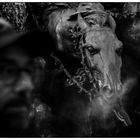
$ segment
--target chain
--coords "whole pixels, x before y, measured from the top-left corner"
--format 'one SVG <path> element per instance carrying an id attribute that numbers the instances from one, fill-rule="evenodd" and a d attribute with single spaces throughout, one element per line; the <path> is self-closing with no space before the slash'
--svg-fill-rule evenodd
<path id="1" fill-rule="evenodd" d="M 89 91 L 82 87 L 82 85 L 76 80 L 74 76 L 71 76 L 71 75 L 64 66 L 58 57 L 57 57 L 52 54 L 51 56 L 55 59 L 55 63 L 58 64 L 59 64 L 61 70 L 63 70 L 65 74 L 66 74 L 69 79 L 71 79 L 74 84 L 78 86 L 80 90 L 79 91 L 78 93 L 81 93 L 82 91 L 88 95 L 91 102 L 92 98 L 92 94 L 91 91 Z"/>

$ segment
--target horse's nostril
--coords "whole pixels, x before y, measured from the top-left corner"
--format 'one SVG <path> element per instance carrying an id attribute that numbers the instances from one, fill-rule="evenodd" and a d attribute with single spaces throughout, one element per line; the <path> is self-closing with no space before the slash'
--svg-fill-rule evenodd
<path id="1" fill-rule="evenodd" d="M 114 93 L 112 88 L 108 85 L 106 86 L 104 86 L 102 92 L 103 90 L 103 92 L 105 96 L 105 98 L 111 98 L 113 94 Z"/>
<path id="2" fill-rule="evenodd" d="M 107 85 L 103 87 L 103 91 L 107 91 L 112 92 L 112 90 L 110 86 L 108 85 Z"/>

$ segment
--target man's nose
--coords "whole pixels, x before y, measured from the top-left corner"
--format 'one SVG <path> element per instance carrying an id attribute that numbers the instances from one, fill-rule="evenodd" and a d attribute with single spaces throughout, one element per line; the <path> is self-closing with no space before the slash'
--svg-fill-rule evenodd
<path id="1" fill-rule="evenodd" d="M 24 93 L 22 92 L 26 93 L 25 92 L 27 93 L 32 91 L 34 87 L 33 84 L 31 77 L 29 74 L 23 72 L 20 76 L 16 84 L 14 89 L 16 93 Z"/>

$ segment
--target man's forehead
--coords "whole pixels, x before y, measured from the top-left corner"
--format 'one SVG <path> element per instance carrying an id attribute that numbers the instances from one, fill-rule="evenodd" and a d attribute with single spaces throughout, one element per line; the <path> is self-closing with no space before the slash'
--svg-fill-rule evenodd
<path id="1" fill-rule="evenodd" d="M 1 59 L 5 60 L 9 60 L 12 61 L 20 67 L 25 67 L 29 61 L 30 59 L 26 52 L 24 50 L 17 48 L 19 47 L 13 47 L 15 48 L 10 48 L 4 51 L 1 57 L 0 58 Z"/>

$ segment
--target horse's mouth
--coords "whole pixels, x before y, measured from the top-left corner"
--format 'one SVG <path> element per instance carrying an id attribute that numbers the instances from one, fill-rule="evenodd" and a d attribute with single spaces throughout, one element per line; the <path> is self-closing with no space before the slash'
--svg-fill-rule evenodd
<path id="1" fill-rule="evenodd" d="M 104 85 L 104 80 L 105 82 L 103 74 L 98 70 L 93 70 L 92 74 L 92 78 L 95 80 L 93 80 L 96 86 L 96 88 L 98 92 L 102 89 L 103 89 Z"/>
<path id="2" fill-rule="evenodd" d="M 93 75 L 95 80 L 98 84 L 99 88 L 102 88 L 104 83 L 104 78 L 102 73 L 96 70 L 97 71 L 94 71 Z"/>

